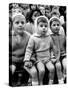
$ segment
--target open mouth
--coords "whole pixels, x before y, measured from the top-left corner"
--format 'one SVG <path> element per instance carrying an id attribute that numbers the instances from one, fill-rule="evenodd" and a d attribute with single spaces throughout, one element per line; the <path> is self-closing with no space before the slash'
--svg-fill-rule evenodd
<path id="1" fill-rule="evenodd" d="M 56 29 L 55 32 L 58 32 L 60 30 Z"/>
<path id="2" fill-rule="evenodd" d="M 46 32 L 44 29 L 43 32 Z"/>

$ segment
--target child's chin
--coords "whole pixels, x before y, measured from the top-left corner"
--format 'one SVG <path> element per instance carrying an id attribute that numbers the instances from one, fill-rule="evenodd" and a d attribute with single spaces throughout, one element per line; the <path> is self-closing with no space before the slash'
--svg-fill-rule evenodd
<path id="1" fill-rule="evenodd" d="M 22 31 L 18 31 L 18 34 L 22 34 L 24 32 Z"/>
<path id="2" fill-rule="evenodd" d="M 47 34 L 47 31 L 44 31 L 43 33 L 44 35 Z"/>
<path id="3" fill-rule="evenodd" d="M 55 34 L 59 34 L 59 32 L 54 32 Z"/>
<path id="4" fill-rule="evenodd" d="M 47 33 L 42 33 L 43 36 L 47 35 L 45 34 Z"/>

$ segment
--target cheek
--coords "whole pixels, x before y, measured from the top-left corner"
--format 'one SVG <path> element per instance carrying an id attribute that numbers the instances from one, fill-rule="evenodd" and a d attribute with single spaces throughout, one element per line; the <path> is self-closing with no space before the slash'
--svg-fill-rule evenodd
<path id="1" fill-rule="evenodd" d="M 60 29 L 60 26 L 58 26 L 58 29 Z"/>
<path id="2" fill-rule="evenodd" d="M 48 30 L 48 27 L 44 28 L 47 30 Z"/>
<path id="3" fill-rule="evenodd" d="M 54 28 L 55 30 L 55 26 L 51 26 L 52 31 Z"/>
<path id="4" fill-rule="evenodd" d="M 27 25 L 23 24 L 22 27 L 25 27 Z"/>
<path id="5" fill-rule="evenodd" d="M 16 30 L 18 26 L 17 25 L 13 23 L 12 29 L 13 28 L 15 30 Z"/>
<path id="6" fill-rule="evenodd" d="M 34 20 L 37 18 L 34 16 L 33 19 Z"/>
<path id="7" fill-rule="evenodd" d="M 41 32 L 41 28 L 39 27 L 37 28 L 38 32 Z"/>
<path id="8" fill-rule="evenodd" d="M 17 28 L 17 25 L 13 25 L 13 28 Z"/>
<path id="9" fill-rule="evenodd" d="M 55 28 L 54 27 L 50 27 L 51 31 L 54 32 L 55 30 Z"/>

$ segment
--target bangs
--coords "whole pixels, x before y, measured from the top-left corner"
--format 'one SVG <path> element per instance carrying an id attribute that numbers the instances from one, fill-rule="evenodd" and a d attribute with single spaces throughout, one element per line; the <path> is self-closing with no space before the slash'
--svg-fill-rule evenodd
<path id="1" fill-rule="evenodd" d="M 60 21 L 57 19 L 55 18 L 51 20 L 50 22 L 50 26 L 51 26 L 52 22 L 57 21 L 55 22 L 59 22 L 60 25 Z"/>
<path id="2" fill-rule="evenodd" d="M 39 22 L 47 23 L 48 24 L 47 20 L 43 17 L 42 17 L 37 20 L 37 24 L 41 23 Z"/>

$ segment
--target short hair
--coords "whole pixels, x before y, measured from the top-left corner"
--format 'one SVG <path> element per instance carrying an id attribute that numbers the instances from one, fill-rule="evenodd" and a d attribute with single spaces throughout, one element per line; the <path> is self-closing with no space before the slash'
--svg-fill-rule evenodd
<path id="1" fill-rule="evenodd" d="M 37 24 L 41 23 L 39 22 L 48 23 L 46 19 L 42 17 L 38 19 Z"/>
<path id="2" fill-rule="evenodd" d="M 51 25 L 53 21 L 58 21 L 61 25 L 60 19 L 58 17 L 54 16 L 50 19 L 49 24 L 51 28 Z"/>
<path id="3" fill-rule="evenodd" d="M 48 23 L 48 18 L 45 16 L 40 16 L 36 18 L 37 25 L 41 22 L 49 24 Z"/>

